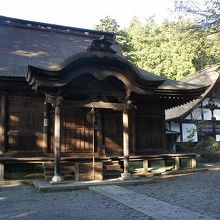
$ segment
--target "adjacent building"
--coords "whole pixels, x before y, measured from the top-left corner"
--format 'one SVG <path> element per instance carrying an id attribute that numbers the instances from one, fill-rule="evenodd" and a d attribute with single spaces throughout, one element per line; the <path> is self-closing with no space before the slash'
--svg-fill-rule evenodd
<path id="1" fill-rule="evenodd" d="M 173 147 L 173 152 L 176 152 L 175 146 L 175 142 L 198 142 L 202 140 L 206 140 L 210 139 L 220 141 L 220 91 L 219 87 L 220 83 L 219 75 L 220 71 L 220 65 L 215 65 L 199 72 L 182 80 L 182 82 L 193 83 L 200 85 L 202 85 L 205 83 L 209 85 L 208 89 L 200 96 L 195 100 L 180 106 L 166 110 L 167 131 L 171 150 Z"/>

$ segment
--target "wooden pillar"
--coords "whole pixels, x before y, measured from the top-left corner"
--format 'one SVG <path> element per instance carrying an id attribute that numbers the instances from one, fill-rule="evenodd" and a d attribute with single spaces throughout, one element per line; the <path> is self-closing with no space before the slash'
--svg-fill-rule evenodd
<path id="1" fill-rule="evenodd" d="M 101 110 L 97 110 L 97 136 L 98 148 L 97 152 L 98 152 L 100 157 L 103 158 L 101 157 L 105 157 L 105 148 L 103 144 L 103 133 L 102 120 L 103 122 L 102 118 L 102 114 Z"/>
<path id="2" fill-rule="evenodd" d="M 43 151 L 44 153 L 48 153 L 49 143 L 48 145 L 49 141 L 49 114 L 48 107 L 49 107 L 47 102 L 44 102 L 44 116 L 43 121 L 44 119 L 43 124 Z"/>
<path id="3" fill-rule="evenodd" d="M 60 96 L 56 97 L 46 97 L 55 109 L 55 115 L 54 134 L 54 176 L 52 179 L 51 183 L 55 183 L 63 181 L 63 179 L 61 175 L 61 152 L 60 154 L 61 148 L 61 129 L 60 131 L 61 123 L 61 114 L 60 107 L 62 99 L 62 97 L 58 97 Z"/>
<path id="4" fill-rule="evenodd" d="M 175 159 L 175 170 L 180 170 L 180 160 L 179 156 L 176 156 Z"/>
<path id="5" fill-rule="evenodd" d="M 196 158 L 193 157 L 191 160 L 191 164 L 193 165 L 191 165 L 193 169 L 196 168 L 197 164 L 196 162 Z"/>
<path id="6" fill-rule="evenodd" d="M 0 106 L 1 106 L 0 115 L 0 154 L 4 154 L 6 151 L 6 120 L 6 99 L 7 99 L 5 94 L 4 93 L 1 97 Z M 2 162 L 0 162 L 0 179 L 4 179 L 4 163 Z"/>
<path id="7" fill-rule="evenodd" d="M 3 180 L 4 178 L 4 163 L 2 162 L 0 162 L 0 180 Z"/>
<path id="8" fill-rule="evenodd" d="M 0 154 L 1 154 L 5 153 L 6 149 L 6 95 L 2 95 L 1 97 L 1 101 L 0 106 L 1 106 L 0 117 Z"/>
<path id="9" fill-rule="evenodd" d="M 147 174 L 148 172 L 149 163 L 148 165 L 148 159 L 144 159 L 143 162 L 143 168 L 144 174 Z"/>
<path id="10" fill-rule="evenodd" d="M 131 128 L 131 135 L 132 135 L 131 137 L 132 141 L 131 139 L 132 146 L 132 150 L 135 155 L 136 149 L 136 116 L 135 111 L 132 112 L 132 116 L 131 119 L 132 117 Z"/>
<path id="11" fill-rule="evenodd" d="M 122 175 L 121 174 L 122 179 L 127 179 L 131 178 L 131 174 L 129 172 L 129 123 L 128 110 L 124 109 L 123 112 L 123 145 L 124 167 L 124 171 Z"/>
<path id="12" fill-rule="evenodd" d="M 172 153 L 176 153 L 176 142 L 177 138 L 175 134 L 173 136 L 172 133 L 170 137 L 171 141 L 171 145 Z"/>

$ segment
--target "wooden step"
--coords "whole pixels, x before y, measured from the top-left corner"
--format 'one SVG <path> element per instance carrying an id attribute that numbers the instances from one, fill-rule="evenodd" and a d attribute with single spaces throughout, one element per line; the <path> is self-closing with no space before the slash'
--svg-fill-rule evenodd
<path id="1" fill-rule="evenodd" d="M 65 181 L 66 180 L 74 180 L 75 178 L 75 163 L 67 162 L 62 161 L 61 164 L 61 174 Z M 51 180 L 53 178 L 54 172 L 54 163 L 49 162 L 47 163 L 43 163 L 43 168 L 46 181 L 47 180 Z"/>
<path id="2" fill-rule="evenodd" d="M 118 165 L 120 163 L 117 161 L 105 161 L 104 160 L 103 165 Z"/>
<path id="3" fill-rule="evenodd" d="M 121 166 L 119 165 L 104 165 L 103 163 L 103 169 L 110 170 L 122 169 L 121 168 Z"/>
<path id="4" fill-rule="evenodd" d="M 121 172 L 117 173 L 110 173 L 103 175 L 103 179 L 108 179 L 115 178 L 119 178 L 121 176 Z"/>
<path id="5" fill-rule="evenodd" d="M 122 172 L 124 171 L 122 170 L 120 165 L 118 161 L 112 161 L 111 160 L 103 162 L 103 179 L 107 179 L 116 178 L 120 177 Z"/>
<path id="6" fill-rule="evenodd" d="M 69 166 L 67 167 L 61 166 L 61 171 L 65 171 L 63 172 L 67 171 L 71 172 L 75 172 L 75 167 L 71 167 Z M 43 169 L 46 171 L 54 170 L 54 167 L 48 168 L 48 167 Z"/>

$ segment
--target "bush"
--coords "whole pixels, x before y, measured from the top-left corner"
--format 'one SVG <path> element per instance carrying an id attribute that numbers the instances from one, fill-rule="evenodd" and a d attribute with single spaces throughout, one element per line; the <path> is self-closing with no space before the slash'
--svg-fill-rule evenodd
<path id="1" fill-rule="evenodd" d="M 213 153 L 219 151 L 220 151 L 220 142 L 215 141 L 211 140 L 207 140 L 209 141 L 202 141 L 197 144 L 196 145 L 194 149 L 196 153 Z"/>
<path id="2" fill-rule="evenodd" d="M 193 142 L 183 142 L 181 143 L 177 143 L 176 147 L 177 149 L 177 153 L 190 153 L 195 152 L 195 149 L 194 149 L 197 143 Z"/>
<path id="3" fill-rule="evenodd" d="M 212 140 L 208 140 L 206 141 L 202 141 L 198 143 L 195 147 L 195 152 L 199 154 L 200 154 L 200 160 L 204 162 L 215 162 L 220 161 L 220 142 L 219 142 Z"/>

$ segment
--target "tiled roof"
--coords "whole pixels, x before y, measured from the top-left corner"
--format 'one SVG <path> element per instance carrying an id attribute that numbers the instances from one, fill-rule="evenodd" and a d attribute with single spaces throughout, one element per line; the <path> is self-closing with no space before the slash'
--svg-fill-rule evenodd
<path id="1" fill-rule="evenodd" d="M 115 42 L 115 37 L 113 33 L 103 32 L 91 30 L 76 28 L 54 25 L 41 23 L 9 18 L 0 16 L 0 76 L 9 76 L 24 77 L 27 73 L 28 65 L 39 66 L 43 68 L 48 68 L 48 67 L 62 62 L 69 57 L 77 53 L 85 51 L 87 47 L 91 44 L 91 41 L 100 37 L 104 34 L 111 41 Z M 119 55 L 122 55 L 118 45 L 114 44 Z"/>
<path id="2" fill-rule="evenodd" d="M 180 106 L 166 110 L 166 120 L 170 121 L 173 120 L 183 117 L 187 116 L 187 115 L 190 111 L 198 106 L 204 98 L 208 95 L 215 85 L 219 78 L 220 66 L 220 65 L 215 65 L 215 66 L 205 69 L 193 75 L 191 75 L 180 81 L 183 83 L 188 83 L 197 84 L 198 86 L 205 85 L 209 86 L 207 90 L 198 98 L 190 102 Z"/>

